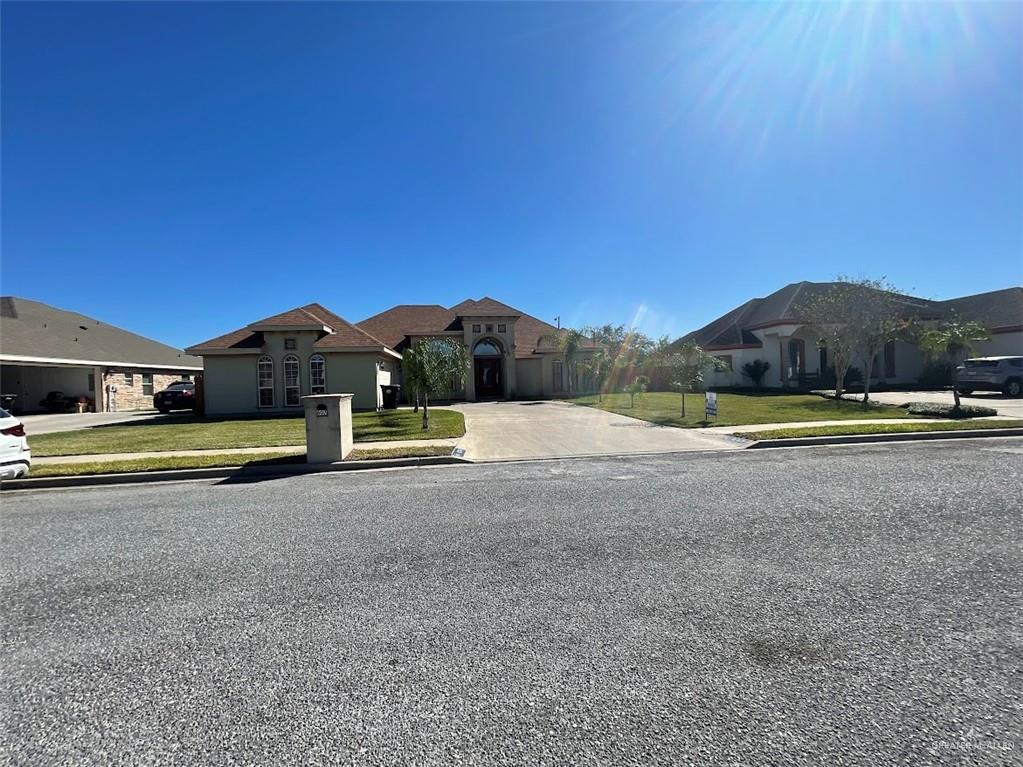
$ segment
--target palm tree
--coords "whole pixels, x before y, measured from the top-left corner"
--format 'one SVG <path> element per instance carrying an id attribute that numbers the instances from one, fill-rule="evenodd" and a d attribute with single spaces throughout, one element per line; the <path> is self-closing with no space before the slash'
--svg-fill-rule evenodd
<path id="1" fill-rule="evenodd" d="M 924 331 L 919 338 L 919 346 L 926 356 L 933 359 L 943 355 L 949 358 L 953 366 L 953 376 L 952 387 L 956 410 L 961 406 L 958 382 L 958 363 L 965 357 L 975 354 L 977 342 L 987 340 L 989 336 L 987 329 L 980 323 L 973 321 L 963 321 L 956 317 L 952 317 L 937 327 Z"/>
<path id="2" fill-rule="evenodd" d="M 464 375 L 470 364 L 470 357 L 462 344 L 450 339 L 435 339 L 421 339 L 402 354 L 402 370 L 404 383 L 422 396 L 423 410 L 423 430 L 429 429 L 429 396 L 438 394 L 448 389 L 452 378 Z"/>
<path id="3" fill-rule="evenodd" d="M 553 333 L 542 336 L 539 341 L 539 346 L 553 349 L 563 359 L 568 377 L 570 392 L 573 387 L 577 365 L 582 358 L 584 350 L 592 346 L 592 341 L 581 331 L 569 328 L 565 328 Z"/>

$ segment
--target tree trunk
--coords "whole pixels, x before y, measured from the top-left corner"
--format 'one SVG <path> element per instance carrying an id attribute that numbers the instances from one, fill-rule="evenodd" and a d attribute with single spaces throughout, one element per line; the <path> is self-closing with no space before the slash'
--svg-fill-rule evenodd
<path id="1" fill-rule="evenodd" d="M 428 411 L 428 394 L 424 392 L 423 399 L 423 421 L 422 430 L 429 430 Z"/>
<path id="2" fill-rule="evenodd" d="M 958 384 L 958 366 L 953 361 L 952 382 L 952 386 L 954 401 L 954 406 L 956 410 L 960 410 L 961 406 L 960 394 Z"/>
<path id="3" fill-rule="evenodd" d="M 414 396 L 414 408 L 413 412 L 418 414 L 419 410 L 419 406 L 420 402 L 419 394 L 418 390 L 414 390 L 413 394 Z"/>
<path id="4" fill-rule="evenodd" d="M 868 406 L 869 402 L 870 380 L 873 366 L 873 354 L 869 354 L 867 359 L 865 360 L 864 381 L 864 388 L 863 405 L 865 409 Z"/>
<path id="5" fill-rule="evenodd" d="M 684 389 L 681 393 L 682 397 L 681 402 L 681 417 L 684 422 L 686 415 L 686 397 Z"/>

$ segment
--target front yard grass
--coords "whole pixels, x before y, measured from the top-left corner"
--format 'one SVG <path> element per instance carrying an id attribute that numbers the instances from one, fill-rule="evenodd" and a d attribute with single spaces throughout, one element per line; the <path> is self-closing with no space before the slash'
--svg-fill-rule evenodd
<path id="1" fill-rule="evenodd" d="M 50 456 L 208 449 L 223 449 L 301 445 L 305 443 L 304 416 L 223 420 L 183 416 L 169 419 L 96 427 L 75 431 L 29 436 L 29 443 L 34 455 L 40 457 Z M 430 408 L 430 430 L 421 429 L 421 414 L 406 410 L 353 413 L 353 437 L 356 442 L 455 438 L 465 434 L 463 415 L 455 409 Z"/>
<path id="2" fill-rule="evenodd" d="M 916 423 L 893 423 L 857 424 L 791 428 L 749 432 L 739 432 L 734 435 L 753 440 L 780 439 L 807 437 L 919 432 L 1023 428 L 1023 419 L 1007 420 L 985 420 L 964 420 L 943 422 L 923 421 Z"/>
<path id="3" fill-rule="evenodd" d="M 635 407 L 630 407 L 630 395 L 618 393 L 605 395 L 600 403 L 596 395 L 587 395 L 568 400 L 575 404 L 597 408 L 659 424 L 687 428 L 708 426 L 734 426 L 764 423 L 885 418 L 916 418 L 900 408 L 885 406 L 871 406 L 864 410 L 861 403 L 833 400 L 810 394 L 750 394 L 718 393 L 718 417 L 705 422 L 703 394 L 686 394 L 686 418 L 681 417 L 681 394 L 674 392 L 648 392 L 635 397 Z"/>
<path id="4" fill-rule="evenodd" d="M 281 453 L 255 454 L 235 453 L 195 456 L 168 456 L 126 460 L 38 465 L 31 470 L 30 478 L 145 472 L 182 469 L 258 466 L 286 464 L 305 464 L 305 454 Z M 354 449 L 347 460 L 353 461 L 445 455 L 450 455 L 452 448 L 448 446 L 411 446 L 407 447 L 372 449 Z"/>

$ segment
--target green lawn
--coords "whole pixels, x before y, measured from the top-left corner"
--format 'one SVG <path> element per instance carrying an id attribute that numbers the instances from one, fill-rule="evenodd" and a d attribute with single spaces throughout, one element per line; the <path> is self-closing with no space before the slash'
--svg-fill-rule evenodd
<path id="1" fill-rule="evenodd" d="M 300 464 L 305 462 L 305 454 L 284 453 L 240 454 L 228 454 L 193 456 L 168 456 L 112 461 L 38 465 L 32 469 L 30 477 L 74 476 L 119 473 L 132 473 L 179 469 L 210 468 L 283 464 Z M 352 461 L 445 455 L 451 455 L 451 448 L 447 446 L 412 446 L 414 447 L 353 450 L 347 460 Z"/>
<path id="2" fill-rule="evenodd" d="M 184 416 L 155 422 L 147 421 L 35 436 L 29 435 L 29 444 L 35 456 L 75 455 L 201 449 L 222 449 L 300 445 L 305 443 L 304 417 L 220 420 Z M 435 439 L 461 437 L 464 433 L 464 418 L 459 411 L 440 408 L 430 408 L 430 429 L 424 432 L 421 427 L 421 415 L 407 410 L 353 413 L 353 435 L 356 442 L 414 439 Z"/>
<path id="3" fill-rule="evenodd" d="M 860 403 L 830 400 L 816 395 L 800 394 L 742 394 L 718 393 L 718 417 L 704 422 L 704 394 L 686 394 L 686 418 L 681 417 L 681 394 L 673 392 L 650 392 L 636 396 L 634 408 L 630 406 L 629 394 L 606 394 L 600 404 L 596 395 L 588 395 L 568 400 L 576 404 L 593 407 L 660 424 L 683 427 L 716 426 L 730 426 L 766 423 L 877 418 L 908 418 L 906 411 L 897 407 L 874 406 L 864 409 Z"/>
<path id="4" fill-rule="evenodd" d="M 921 432 L 993 429 L 1023 428 L 1023 419 L 1015 420 L 964 420 L 943 422 L 923 421 L 911 424 L 896 423 L 858 424 L 792 428 L 740 433 L 735 434 L 750 440 L 782 439 L 804 437 Z"/>

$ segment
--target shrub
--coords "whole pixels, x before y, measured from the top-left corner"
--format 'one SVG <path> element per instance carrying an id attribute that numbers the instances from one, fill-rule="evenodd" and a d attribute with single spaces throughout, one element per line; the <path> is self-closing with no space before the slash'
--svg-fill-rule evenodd
<path id="1" fill-rule="evenodd" d="M 948 418 L 973 418 L 997 415 L 997 411 L 992 408 L 970 405 L 963 405 L 957 408 L 953 405 L 936 403 L 914 402 L 906 406 L 909 413 L 931 417 Z"/>
<path id="2" fill-rule="evenodd" d="M 919 385 L 928 388 L 939 388 L 951 386 L 953 379 L 953 366 L 950 362 L 938 360 L 932 360 L 925 363 L 921 373 L 917 380 Z"/>
<path id="3" fill-rule="evenodd" d="M 846 388 L 857 383 L 861 383 L 863 379 L 862 372 L 858 367 L 850 366 L 847 371 L 844 380 L 844 384 Z M 822 388 L 826 388 L 833 389 L 836 384 L 836 377 L 834 365 L 827 366 L 827 368 L 821 380 L 820 384 Z"/>
<path id="4" fill-rule="evenodd" d="M 741 371 L 743 375 L 751 379 L 755 387 L 759 388 L 762 384 L 763 379 L 767 372 L 771 366 L 768 361 L 762 359 L 758 359 L 751 362 L 748 362 L 743 365 Z"/>

